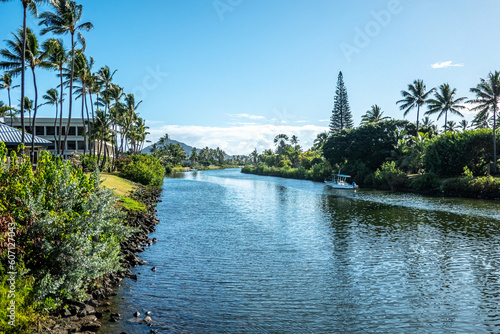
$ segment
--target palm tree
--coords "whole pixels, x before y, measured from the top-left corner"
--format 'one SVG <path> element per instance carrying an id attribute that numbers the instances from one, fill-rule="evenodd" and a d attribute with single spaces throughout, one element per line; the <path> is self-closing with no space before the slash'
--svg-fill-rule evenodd
<path id="1" fill-rule="evenodd" d="M 449 121 L 448 121 L 444 127 L 445 127 L 445 132 L 447 127 L 447 130 L 451 132 L 455 132 L 457 127 L 458 126 L 456 122 L 452 120 L 451 120 Z"/>
<path id="2" fill-rule="evenodd" d="M 138 107 L 143 101 L 139 101 L 136 105 L 135 98 L 133 94 L 128 94 L 125 98 L 125 102 L 123 105 L 123 111 L 124 111 L 122 119 L 122 131 L 121 140 L 120 151 L 123 152 L 124 139 L 132 127 L 137 116 L 136 112 L 135 112 Z"/>
<path id="3" fill-rule="evenodd" d="M 464 119 L 465 120 L 461 120 L 459 123 L 459 126 L 463 129 L 461 130 L 465 132 L 469 126 L 468 121 Z"/>
<path id="4" fill-rule="evenodd" d="M 385 120 L 389 119 L 389 117 L 382 117 L 383 112 L 379 106 L 375 104 L 371 106 L 371 109 L 366 112 L 362 117 L 361 124 L 376 123 Z"/>
<path id="5" fill-rule="evenodd" d="M 100 109 L 96 109 L 96 116 L 94 120 L 93 133 L 95 144 L 96 142 L 98 146 L 97 155 L 97 166 L 100 162 L 101 154 L 103 154 L 103 159 L 102 166 L 104 166 L 106 162 L 107 152 L 107 143 L 111 138 L 110 126 L 111 122 L 109 118 L 105 112 Z"/>
<path id="6" fill-rule="evenodd" d="M 47 51 L 50 50 L 48 53 L 47 62 L 51 67 L 59 72 L 60 84 L 59 86 L 60 90 L 59 96 L 60 98 L 59 105 L 60 109 L 59 114 L 59 127 L 57 133 L 58 137 L 56 138 L 57 148 L 57 154 L 62 154 L 61 150 L 62 134 L 62 124 L 63 102 L 64 90 L 63 77 L 63 72 L 68 59 L 68 53 L 64 47 L 63 40 L 59 39 L 51 38 L 44 42 L 42 46 L 43 50 Z M 57 114 L 56 117 L 57 120 Z"/>
<path id="7" fill-rule="evenodd" d="M 91 22 L 80 23 L 82 14 L 83 6 L 76 4 L 76 2 L 69 0 L 52 0 L 51 3 L 55 12 L 45 12 L 40 15 L 41 20 L 39 24 L 47 26 L 40 32 L 43 35 L 49 32 L 59 35 L 70 33 L 71 37 L 71 69 L 69 87 L 69 106 L 68 121 L 63 146 L 63 155 L 66 144 L 71 122 L 73 93 L 74 65 L 76 56 L 75 49 L 75 42 L 74 38 L 77 31 L 84 30 L 90 31 L 93 27 Z M 81 33 L 78 32 L 78 39 L 85 48 L 85 41 Z"/>
<path id="8" fill-rule="evenodd" d="M 15 109 L 14 108 L 8 105 L 4 105 L 6 104 L 2 101 L 0 101 L 0 117 L 9 116 L 13 114 L 11 113 L 8 112 Z"/>
<path id="9" fill-rule="evenodd" d="M 21 47 L 20 48 L 21 64 L 20 62 L 21 69 L 17 74 L 21 73 L 21 96 L 20 101 L 24 101 L 25 89 L 25 68 L 26 64 L 25 60 L 26 52 L 25 54 L 26 46 L 27 14 L 28 8 L 32 14 L 32 15 L 37 16 L 37 4 L 42 3 L 47 1 L 45 0 L 21 0 L 23 7 L 23 23 L 22 34 L 19 34 L 22 36 L 22 40 L 20 43 Z M 21 140 L 23 144 L 25 141 L 25 135 L 24 112 L 24 107 L 22 102 L 20 108 L 21 120 L 21 126 L 22 136 Z M 11 0 L 0 0 L 0 2 L 6 2 Z"/>
<path id="10" fill-rule="evenodd" d="M 45 60 L 50 52 L 50 50 L 41 50 L 38 40 L 36 36 L 31 30 L 32 29 L 27 28 L 26 31 L 26 49 L 25 47 L 27 65 L 31 68 L 33 79 L 35 98 L 34 103 L 34 107 L 33 120 L 31 125 L 32 131 L 31 156 L 32 163 L 34 163 L 34 147 L 36 123 L 36 119 L 38 108 L 38 90 L 35 71 L 38 68 L 49 68 L 52 66 Z"/>
<path id="11" fill-rule="evenodd" d="M 327 132 L 323 132 L 319 134 L 318 134 L 315 140 L 314 140 L 312 149 L 315 151 L 320 150 L 322 150 L 324 145 L 326 142 L 328 138 L 328 134 Z"/>
<path id="12" fill-rule="evenodd" d="M 433 114 L 438 113 L 438 121 L 444 114 L 445 118 L 444 132 L 448 131 L 447 130 L 447 118 L 448 112 L 458 115 L 463 117 L 459 110 L 466 108 L 458 104 L 466 100 L 466 97 L 455 98 L 456 96 L 456 88 L 451 89 L 448 83 L 439 86 L 440 92 L 435 91 L 435 99 L 428 99 L 428 110 L 425 114 Z"/>
<path id="13" fill-rule="evenodd" d="M 251 158 L 254 165 L 257 166 L 258 162 L 258 157 L 259 155 L 257 149 L 253 149 L 255 150 L 252 153 L 251 151 L 250 158 Z"/>
<path id="14" fill-rule="evenodd" d="M 193 147 L 191 154 L 189 160 L 190 158 L 191 164 L 191 166 L 195 167 L 196 165 L 196 163 L 198 159 L 198 153 L 196 147 Z"/>
<path id="15" fill-rule="evenodd" d="M 86 153 L 86 149 L 88 141 L 87 138 L 87 133 L 90 132 L 90 127 L 88 131 L 86 125 L 90 124 L 88 109 L 89 108 L 85 109 L 87 102 L 86 96 L 88 91 L 87 87 L 87 83 L 91 77 L 91 69 L 95 60 L 91 57 L 88 59 L 84 56 L 83 50 L 77 50 L 74 71 L 74 77 L 78 79 L 82 86 L 76 88 L 75 94 L 77 94 L 77 98 L 81 98 L 82 102 L 81 107 L 81 115 L 84 132 L 83 135 L 85 144 L 84 149 L 84 154 Z M 85 118 L 84 110 L 86 110 L 87 120 Z"/>
<path id="16" fill-rule="evenodd" d="M 274 139 L 274 144 L 277 145 L 277 151 L 280 156 L 283 152 L 286 146 L 286 142 L 290 139 L 289 138 L 286 134 L 278 134 Z"/>
<path id="17" fill-rule="evenodd" d="M 31 100 L 26 96 L 25 96 L 22 104 L 23 106 L 23 110 L 29 114 L 28 124 L 32 123 L 31 122 L 31 112 L 33 109 L 34 104 L 33 100 Z M 30 131 L 33 135 L 33 129 L 30 129 Z"/>
<path id="18" fill-rule="evenodd" d="M 426 86 L 423 82 L 423 80 L 415 80 L 413 83 L 408 85 L 408 91 L 401 91 L 401 95 L 404 96 L 402 100 L 397 101 L 397 104 L 401 104 L 399 108 L 402 111 L 404 111 L 404 116 L 406 116 L 413 108 L 417 107 L 417 116 L 416 131 L 418 134 L 419 124 L 419 113 L 420 107 L 427 103 L 428 96 L 433 90 L 426 91 Z"/>
<path id="19" fill-rule="evenodd" d="M 481 78 L 479 83 L 475 88 L 471 88 L 470 91 L 476 94 L 476 99 L 468 101 L 471 103 L 478 104 L 471 110 L 478 111 L 476 118 L 478 121 L 482 119 L 486 121 L 488 113 L 492 113 L 493 119 L 493 169 L 496 174 L 497 170 L 496 137 L 496 115 L 498 107 L 500 94 L 500 72 L 496 70 L 493 74 L 491 71 L 486 79 Z"/>
<path id="20" fill-rule="evenodd" d="M 21 86 L 19 85 L 12 85 L 12 75 L 9 73 L 5 73 L 0 77 L 0 81 L 2 84 L 0 85 L 0 89 L 7 89 L 8 95 L 8 101 L 10 107 L 11 105 L 11 94 L 10 96 L 11 89 L 17 88 Z"/>
<path id="21" fill-rule="evenodd" d="M 58 112 L 59 105 L 62 100 L 62 97 L 60 100 L 57 89 L 52 88 L 52 89 L 47 90 L 46 94 L 41 97 L 45 100 L 45 103 L 41 105 L 54 105 L 55 107 L 54 129 L 54 140 L 57 144 L 57 137 L 55 129 L 56 129 L 58 116 Z M 56 149 L 59 150 L 59 148 Z"/>
<path id="22" fill-rule="evenodd" d="M 112 124 L 114 136 L 113 135 L 114 147 L 113 153 L 114 151 L 114 156 L 118 156 L 117 133 L 117 126 L 119 121 L 120 115 L 120 106 L 121 106 L 120 102 L 121 98 L 125 95 L 123 91 L 123 88 L 115 84 L 111 84 L 107 91 L 109 100 L 114 100 L 114 104 L 110 111 L 110 115 L 112 120 Z"/>

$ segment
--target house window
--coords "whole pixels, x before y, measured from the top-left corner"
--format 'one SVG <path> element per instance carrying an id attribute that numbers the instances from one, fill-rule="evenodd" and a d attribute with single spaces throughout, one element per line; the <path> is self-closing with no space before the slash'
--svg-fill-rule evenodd
<path id="1" fill-rule="evenodd" d="M 80 136 L 84 136 L 84 127 L 79 127 L 81 126 L 77 127 L 79 137 Z"/>
<path id="2" fill-rule="evenodd" d="M 75 136 L 76 134 L 76 127 L 72 126 L 69 128 L 69 134 L 67 135 L 71 136 Z"/>
<path id="3" fill-rule="evenodd" d="M 66 129 L 63 125 L 62 130 L 62 135 L 65 135 L 65 129 Z M 59 133 L 59 127 L 55 128 L 58 130 L 56 131 L 58 135 Z"/>
<path id="4" fill-rule="evenodd" d="M 67 149 L 70 150 L 76 150 L 76 141 L 72 140 L 74 141 L 67 141 Z"/>
<path id="5" fill-rule="evenodd" d="M 36 135 L 40 135 L 43 136 L 45 134 L 44 129 L 44 127 L 42 126 L 37 126 L 35 127 L 36 131 Z"/>
<path id="6" fill-rule="evenodd" d="M 47 150 L 55 150 L 55 145 L 53 144 L 49 145 L 48 144 Z"/>
<path id="7" fill-rule="evenodd" d="M 55 134 L 55 130 L 53 126 L 47 126 L 46 129 L 46 135 L 48 136 L 53 135 Z"/>
<path id="8" fill-rule="evenodd" d="M 85 150 L 85 141 L 78 141 L 78 150 Z"/>

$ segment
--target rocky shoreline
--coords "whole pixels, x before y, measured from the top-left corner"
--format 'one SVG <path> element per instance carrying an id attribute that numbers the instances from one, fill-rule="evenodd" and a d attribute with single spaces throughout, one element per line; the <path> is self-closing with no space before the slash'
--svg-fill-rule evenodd
<path id="1" fill-rule="evenodd" d="M 160 201 L 161 189 L 141 187 L 131 196 L 146 205 L 146 211 L 135 212 L 127 211 L 126 221 L 128 225 L 140 229 L 127 240 L 121 243 L 121 264 L 123 271 L 106 274 L 101 279 L 97 280 L 91 289 L 87 292 L 88 296 L 84 302 L 69 301 L 66 307 L 58 310 L 52 314 L 42 323 L 38 324 L 36 333 L 51 333 L 55 334 L 82 333 L 88 334 L 98 332 L 103 321 L 110 321 L 115 322 L 121 320 L 121 315 L 110 311 L 110 298 L 116 295 L 115 288 L 126 277 L 137 281 L 137 276 L 132 274 L 131 267 L 147 264 L 136 255 L 157 241 L 155 238 L 151 239 L 147 236 L 154 231 L 159 221 L 156 215 L 156 205 Z M 151 318 L 147 315 L 140 321 L 146 325 L 151 323 Z M 152 334 L 157 331 L 151 330 Z"/>

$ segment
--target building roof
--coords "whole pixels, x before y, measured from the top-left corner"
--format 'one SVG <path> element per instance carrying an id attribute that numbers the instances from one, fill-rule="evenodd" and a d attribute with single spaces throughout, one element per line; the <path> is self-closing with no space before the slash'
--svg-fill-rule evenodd
<path id="1" fill-rule="evenodd" d="M 22 131 L 11 127 L 4 124 L 0 123 L 0 142 L 5 142 L 6 145 L 17 145 L 21 144 L 22 135 Z M 34 142 L 36 146 L 47 146 L 53 143 L 48 140 L 44 139 L 40 137 L 34 136 Z M 28 146 L 32 141 L 32 135 L 26 132 L 25 135 L 25 144 Z"/>

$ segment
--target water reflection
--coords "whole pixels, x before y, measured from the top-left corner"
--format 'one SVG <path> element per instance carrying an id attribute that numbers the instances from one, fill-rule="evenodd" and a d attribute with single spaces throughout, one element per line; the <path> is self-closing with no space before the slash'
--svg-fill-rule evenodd
<path id="1" fill-rule="evenodd" d="M 498 203 L 434 198 L 378 192 L 334 192 L 317 183 L 240 174 L 238 170 L 186 173 L 166 181 L 163 199 L 158 208 L 161 222 L 154 236 L 160 241 L 141 255 L 149 264 L 159 269 L 154 273 L 144 268 L 135 268 L 141 274 L 138 282 L 126 281 L 119 292 L 115 310 L 123 314 L 131 314 L 137 310 L 153 309 L 154 328 L 171 333 L 306 333 L 367 332 L 396 333 L 408 332 L 429 333 L 457 332 L 470 333 L 491 333 L 500 331 L 500 271 Z M 142 333 L 148 330 L 134 323 L 108 323 L 102 331 L 108 333 Z"/>

